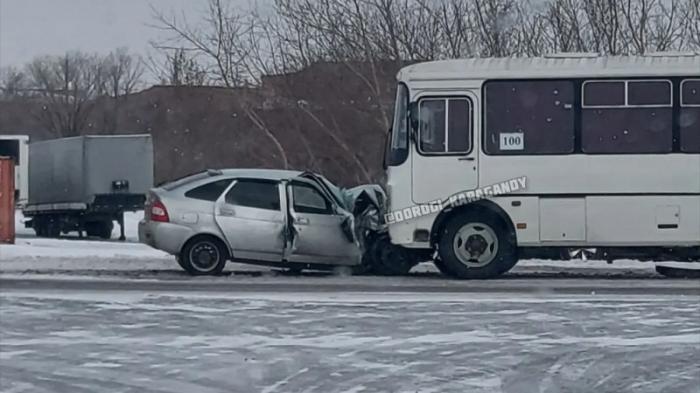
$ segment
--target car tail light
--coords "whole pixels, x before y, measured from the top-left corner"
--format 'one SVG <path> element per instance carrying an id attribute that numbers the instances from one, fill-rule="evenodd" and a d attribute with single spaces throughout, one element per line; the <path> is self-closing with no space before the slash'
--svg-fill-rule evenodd
<path id="1" fill-rule="evenodd" d="M 169 222 L 169 217 L 167 209 L 160 199 L 155 198 L 152 202 L 149 209 L 151 221 L 162 222 Z"/>

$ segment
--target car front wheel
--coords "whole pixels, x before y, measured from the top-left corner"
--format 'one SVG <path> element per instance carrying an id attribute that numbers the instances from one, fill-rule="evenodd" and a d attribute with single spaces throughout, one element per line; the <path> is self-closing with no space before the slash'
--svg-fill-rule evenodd
<path id="1" fill-rule="evenodd" d="M 207 236 L 202 236 L 190 240 L 185 246 L 180 254 L 178 262 L 182 268 L 192 275 L 217 275 L 221 273 L 226 264 L 228 253 L 224 245 L 220 240 Z"/>

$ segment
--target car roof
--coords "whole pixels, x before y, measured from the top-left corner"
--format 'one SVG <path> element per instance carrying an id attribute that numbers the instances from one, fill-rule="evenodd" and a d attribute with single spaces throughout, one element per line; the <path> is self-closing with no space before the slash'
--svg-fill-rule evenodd
<path id="1" fill-rule="evenodd" d="M 303 173 L 302 171 L 290 170 L 268 169 L 246 169 L 236 168 L 234 169 L 221 169 L 219 176 L 232 177 L 242 177 L 271 180 L 279 180 L 293 178 Z"/>
<path id="2" fill-rule="evenodd" d="M 204 183 L 218 180 L 224 178 L 245 178 L 260 179 L 276 181 L 292 178 L 304 173 L 300 171 L 288 170 L 260 169 L 250 169 L 237 168 L 233 169 L 210 169 L 205 171 L 199 172 L 159 185 L 158 187 L 166 191 L 170 191 L 178 189 L 182 187 L 187 187 L 198 186 Z"/>

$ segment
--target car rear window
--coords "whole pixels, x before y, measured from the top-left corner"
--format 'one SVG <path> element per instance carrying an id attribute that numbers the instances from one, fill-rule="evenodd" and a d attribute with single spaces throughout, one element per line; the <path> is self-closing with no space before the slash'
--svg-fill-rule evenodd
<path id="1" fill-rule="evenodd" d="M 186 192 L 185 196 L 189 198 L 207 201 L 216 201 L 230 184 L 233 179 L 224 179 L 205 184 L 192 189 Z"/>

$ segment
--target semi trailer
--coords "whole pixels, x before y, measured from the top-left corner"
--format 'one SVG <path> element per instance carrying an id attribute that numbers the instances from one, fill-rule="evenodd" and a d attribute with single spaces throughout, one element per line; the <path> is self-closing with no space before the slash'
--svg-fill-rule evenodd
<path id="1" fill-rule="evenodd" d="M 22 211 L 26 218 L 25 227 L 34 229 L 38 237 L 58 237 L 62 234 L 77 231 L 80 237 L 84 235 L 106 239 L 111 238 L 115 220 L 120 224 L 120 240 L 125 240 L 124 221 L 124 212 L 143 209 L 146 194 L 153 185 L 153 146 L 151 135 L 112 135 L 108 136 L 81 136 L 36 142 L 29 145 L 29 185 L 28 202 Z"/>

